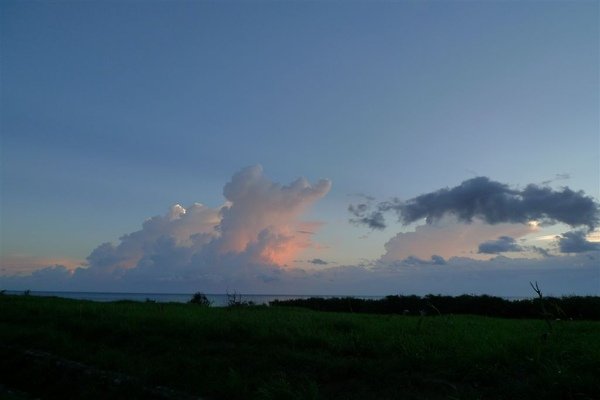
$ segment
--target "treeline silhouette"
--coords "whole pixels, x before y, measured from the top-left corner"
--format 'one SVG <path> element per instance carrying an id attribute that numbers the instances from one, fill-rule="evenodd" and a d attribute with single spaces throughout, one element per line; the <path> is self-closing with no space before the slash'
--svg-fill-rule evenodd
<path id="1" fill-rule="evenodd" d="M 276 300 L 269 303 L 273 306 L 292 307 L 299 307 L 319 311 L 382 314 L 427 315 L 470 314 L 494 317 L 515 318 L 544 318 L 588 320 L 600 320 L 600 297 L 592 296 L 545 297 L 532 299 L 512 300 L 486 295 L 467 295 L 453 296 L 433 295 L 429 294 L 423 297 L 417 296 L 391 295 L 379 300 L 349 297 L 296 299 L 286 300 Z"/>

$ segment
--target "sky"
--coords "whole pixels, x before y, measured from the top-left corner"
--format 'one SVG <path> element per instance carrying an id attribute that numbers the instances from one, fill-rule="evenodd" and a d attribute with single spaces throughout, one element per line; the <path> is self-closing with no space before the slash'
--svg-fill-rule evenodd
<path id="1" fill-rule="evenodd" d="M 64 2 L 2 1 L 0 11 L 0 289 L 223 293 L 234 290 L 245 293 L 386 295 L 400 293 L 484 293 L 503 296 L 531 295 L 529 281 L 538 281 L 547 294 L 600 294 L 600 228 L 599 4 L 595 1 L 552 2 L 276 1 Z"/>

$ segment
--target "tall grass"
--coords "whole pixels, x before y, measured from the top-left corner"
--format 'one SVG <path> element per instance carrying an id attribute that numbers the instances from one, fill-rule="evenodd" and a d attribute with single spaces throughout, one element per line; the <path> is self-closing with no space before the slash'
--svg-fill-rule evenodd
<path id="1" fill-rule="evenodd" d="M 541 320 L 515 320 L 468 316 L 417 317 L 398 315 L 374 315 L 343 313 L 322 313 L 290 307 L 253 307 L 211 308 L 185 304 L 143 303 L 126 302 L 100 303 L 62 299 L 4 295 L 0 299 L 0 372 L 0 382 L 42 397 L 71 398 L 100 398 L 110 389 L 112 397 L 143 398 L 145 394 L 101 387 L 97 393 L 77 384 L 77 376 L 66 380 L 54 368 L 33 365 L 22 353 L 29 349 L 40 350 L 102 370 L 117 372 L 136 379 L 140 386 L 153 387 L 160 384 L 184 393 L 219 399 L 373 399 L 462 398 L 467 399 L 594 398 L 600 389 L 597 379 L 600 374 L 600 322 L 562 321 L 555 323 L 553 336 L 545 341 L 540 338 L 546 327 Z M 31 375 L 53 377 L 64 384 L 52 385 Z"/>

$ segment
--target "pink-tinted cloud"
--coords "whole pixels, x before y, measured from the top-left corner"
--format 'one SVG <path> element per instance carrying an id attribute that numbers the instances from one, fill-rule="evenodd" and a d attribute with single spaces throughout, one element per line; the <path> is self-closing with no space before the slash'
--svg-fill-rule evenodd
<path id="1" fill-rule="evenodd" d="M 446 217 L 434 223 L 417 226 L 415 231 L 399 233 L 385 244 L 386 253 L 380 259 L 384 262 L 391 262 L 405 259 L 411 257 L 417 257 L 421 259 L 429 259 L 435 255 L 447 258 L 458 256 L 468 256 L 475 259 L 490 259 L 489 255 L 478 254 L 478 246 L 483 242 L 496 239 L 501 236 L 508 236 L 514 238 L 521 237 L 536 231 L 535 225 L 501 223 L 493 225 L 488 224 L 481 220 L 475 219 L 469 224 L 462 223 L 451 217 Z"/>
<path id="2" fill-rule="evenodd" d="M 310 185 L 306 179 L 299 178 L 286 187 L 272 182 L 264 176 L 261 166 L 253 166 L 236 173 L 230 182 L 225 185 L 223 193 L 229 204 L 223 207 L 221 211 L 222 218 L 219 228 L 220 235 L 218 249 L 220 253 L 234 252 L 239 254 L 252 246 L 260 248 L 255 255 L 258 256 L 257 262 L 269 262 L 280 265 L 290 263 L 299 251 L 310 246 L 310 236 L 300 232 L 316 228 L 314 224 L 310 225 L 299 221 L 299 217 L 306 208 L 325 195 L 331 187 L 331 181 L 321 180 L 315 185 Z"/>
<path id="3" fill-rule="evenodd" d="M 80 270 L 82 275 L 99 277 L 108 274 L 123 276 L 130 270 L 133 277 L 147 274 L 164 279 L 168 277 L 183 277 L 199 273 L 232 275 L 236 273 L 234 265 L 244 269 L 248 265 L 272 265 L 283 266 L 291 262 L 299 252 L 312 245 L 311 236 L 304 232 L 317 230 L 321 223 L 301 221 L 300 217 L 305 210 L 328 192 L 331 184 L 328 180 L 322 180 L 313 186 L 303 177 L 286 186 L 275 183 L 266 178 L 261 166 L 252 166 L 244 169 L 234 175 L 224 188 L 225 204 L 219 208 L 210 208 L 198 203 L 186 208 L 178 204 L 171 207 L 165 215 L 152 217 L 144 222 L 141 230 L 122 236 L 118 244 L 105 243 L 94 249 L 87 259 L 89 266 L 87 270 Z"/>
<path id="4" fill-rule="evenodd" d="M 85 264 L 84 260 L 60 257 L 42 257 L 19 254 L 9 254 L 0 258 L 0 275 L 23 275 L 30 274 L 35 271 L 51 266 L 60 265 L 71 271 L 80 266 Z"/>

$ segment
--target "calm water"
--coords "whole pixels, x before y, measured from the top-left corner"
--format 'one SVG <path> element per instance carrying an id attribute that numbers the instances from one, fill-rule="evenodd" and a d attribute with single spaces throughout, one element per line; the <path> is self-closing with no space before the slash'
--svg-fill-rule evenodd
<path id="1" fill-rule="evenodd" d="M 48 291 L 31 291 L 29 295 L 36 296 L 52 296 L 75 299 L 105 302 L 122 300 L 145 301 L 148 299 L 160 302 L 177 302 L 184 303 L 189 301 L 192 297 L 192 293 L 121 293 L 99 292 L 70 292 Z M 326 298 L 339 297 L 341 296 L 307 295 L 271 295 L 241 294 L 242 301 L 251 301 L 256 304 L 267 304 L 272 301 L 279 300 L 300 299 L 314 297 Z M 211 301 L 213 306 L 226 306 L 228 298 L 226 294 L 206 294 L 207 298 Z M 380 299 L 384 296 L 350 296 L 365 299 Z M 7 290 L 5 294 L 23 294 L 23 291 L 13 291 Z"/>

